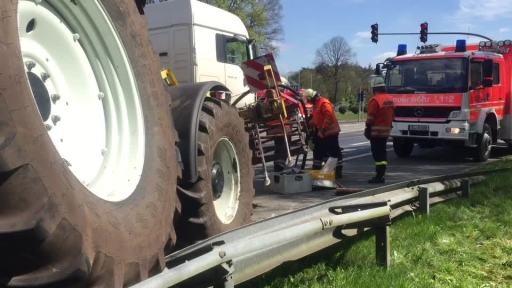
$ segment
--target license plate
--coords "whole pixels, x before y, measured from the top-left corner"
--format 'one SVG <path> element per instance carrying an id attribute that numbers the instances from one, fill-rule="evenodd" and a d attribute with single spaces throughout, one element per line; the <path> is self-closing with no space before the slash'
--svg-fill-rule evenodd
<path id="1" fill-rule="evenodd" d="M 416 131 L 429 131 L 429 126 L 427 125 L 409 125 L 409 130 Z"/>

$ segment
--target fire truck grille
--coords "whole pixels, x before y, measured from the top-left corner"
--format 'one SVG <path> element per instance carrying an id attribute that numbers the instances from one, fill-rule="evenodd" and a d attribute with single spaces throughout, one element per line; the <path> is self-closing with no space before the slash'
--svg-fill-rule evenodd
<path id="1" fill-rule="evenodd" d="M 456 111 L 462 109 L 459 107 L 396 107 L 395 112 L 395 117 L 419 118 L 448 118 L 452 111 Z"/>

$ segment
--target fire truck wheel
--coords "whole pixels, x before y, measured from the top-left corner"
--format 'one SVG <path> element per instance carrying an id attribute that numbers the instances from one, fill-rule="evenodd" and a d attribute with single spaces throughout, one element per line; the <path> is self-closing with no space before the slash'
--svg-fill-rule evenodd
<path id="1" fill-rule="evenodd" d="M 225 102 L 214 98 L 206 97 L 199 119 L 197 167 L 200 181 L 187 187 L 190 193 L 180 193 L 183 209 L 181 215 L 180 228 L 192 232 L 179 239 L 180 242 L 189 243 L 209 237 L 238 227 L 249 222 L 252 214 L 252 203 L 255 191 L 253 186 L 254 172 L 252 165 L 252 153 L 249 147 L 249 137 L 244 127 L 244 122 L 236 109 Z"/>
<path id="2" fill-rule="evenodd" d="M 414 146 L 414 142 L 408 139 L 397 138 L 393 138 L 393 148 L 396 155 L 401 158 L 405 158 L 409 157 L 412 153 Z"/>
<path id="3" fill-rule="evenodd" d="M 147 26 L 132 0 L 53 1 L 13 0 L 0 2 L 0 152 L 0 287 L 125 287 L 160 272 L 164 265 L 164 249 L 174 234 L 173 223 L 176 201 L 176 155 L 168 106 L 168 98 L 159 76 L 159 65 L 149 41 Z"/>
<path id="4" fill-rule="evenodd" d="M 478 138 L 478 146 L 474 148 L 473 155 L 473 160 L 477 162 L 484 162 L 488 160 L 490 156 L 491 152 L 492 142 L 493 136 L 491 127 L 486 123 L 483 128 L 483 133 L 478 135 L 477 140 Z"/>

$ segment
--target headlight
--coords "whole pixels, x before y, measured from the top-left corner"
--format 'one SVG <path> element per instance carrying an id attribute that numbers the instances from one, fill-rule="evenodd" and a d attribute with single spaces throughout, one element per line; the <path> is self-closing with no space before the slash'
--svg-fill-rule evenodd
<path id="1" fill-rule="evenodd" d="M 464 128 L 446 128 L 446 133 L 455 134 L 460 134 L 465 132 L 467 130 Z"/>

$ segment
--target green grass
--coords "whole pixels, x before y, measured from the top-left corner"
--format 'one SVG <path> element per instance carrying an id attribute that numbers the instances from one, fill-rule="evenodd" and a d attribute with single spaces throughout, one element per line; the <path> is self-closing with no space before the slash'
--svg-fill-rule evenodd
<path id="1" fill-rule="evenodd" d="M 338 112 L 336 114 L 338 120 L 341 121 L 357 121 L 358 119 L 358 114 L 355 114 L 349 111 L 345 112 L 347 113 L 342 114 Z M 366 119 L 366 114 L 364 113 L 362 114 L 361 115 L 361 121 L 365 121 Z"/>
<path id="2" fill-rule="evenodd" d="M 246 283 L 242 287 L 261 287 L 276 288 L 315 287 L 319 288 L 330 287 L 512 287 L 512 181 L 511 172 L 504 172 L 489 177 L 486 181 L 472 187 L 470 199 L 458 199 L 432 207 L 430 218 L 417 214 L 406 216 L 394 221 L 391 227 L 391 242 L 392 266 L 388 271 L 375 265 L 374 237 L 370 234 L 365 234 L 295 262 L 286 264 L 263 276 Z M 488 165 L 489 168 L 510 166 L 510 160 Z"/>

